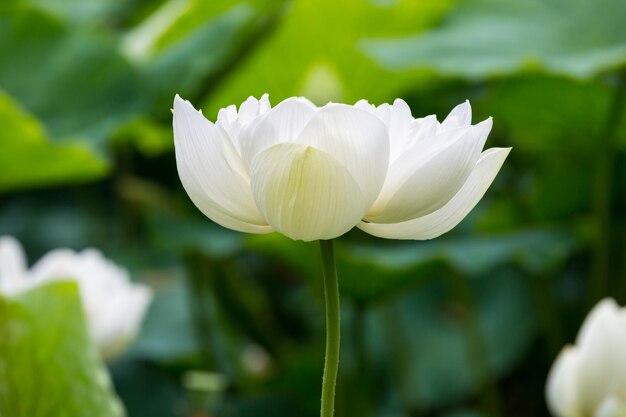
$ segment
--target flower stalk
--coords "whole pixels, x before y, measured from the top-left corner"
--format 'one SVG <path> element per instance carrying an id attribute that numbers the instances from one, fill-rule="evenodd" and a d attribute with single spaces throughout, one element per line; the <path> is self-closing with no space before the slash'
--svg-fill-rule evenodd
<path id="1" fill-rule="evenodd" d="M 338 281 L 334 256 L 333 240 L 320 240 L 320 245 L 322 256 L 326 319 L 326 342 L 325 361 L 322 386 L 321 405 L 321 417 L 332 417 L 334 414 L 334 406 L 336 382 L 338 373 L 340 346 L 340 311 Z"/>

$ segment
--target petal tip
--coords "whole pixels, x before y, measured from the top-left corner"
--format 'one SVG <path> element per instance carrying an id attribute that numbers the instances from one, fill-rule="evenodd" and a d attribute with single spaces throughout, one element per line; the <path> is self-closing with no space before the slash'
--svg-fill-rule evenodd
<path id="1" fill-rule="evenodd" d="M 493 126 L 493 118 L 490 116 L 484 120 L 474 126 L 474 127 L 485 130 L 486 132 L 490 132 Z"/>
<path id="2" fill-rule="evenodd" d="M 175 94 L 174 101 L 174 107 L 176 107 L 176 105 L 180 105 L 185 103 L 186 102 L 179 94 Z"/>

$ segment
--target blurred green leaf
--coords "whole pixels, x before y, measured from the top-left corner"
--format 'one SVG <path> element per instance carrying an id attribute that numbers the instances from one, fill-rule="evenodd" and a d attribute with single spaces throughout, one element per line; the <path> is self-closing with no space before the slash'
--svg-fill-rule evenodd
<path id="1" fill-rule="evenodd" d="M 506 192 L 508 198 L 497 201 L 498 210 L 516 211 L 509 224 L 514 224 L 520 221 L 556 221 L 563 224 L 579 217 L 581 213 L 589 212 L 593 204 L 599 150 L 610 142 L 618 141 L 623 144 L 626 140 L 626 123 L 616 129 L 617 138 L 606 137 L 606 127 L 616 84 L 616 77 L 605 77 L 600 80 L 574 80 L 562 77 L 530 75 L 492 81 L 472 102 L 478 120 L 489 115 L 494 117 L 494 129 L 492 135 L 499 145 L 513 146 L 514 151 L 507 163 L 508 171 L 516 174 L 505 180 L 508 184 Z M 484 215 L 486 222 L 494 218 L 492 214 Z"/>
<path id="2" fill-rule="evenodd" d="M 531 270 L 553 265 L 567 255 L 574 244 L 573 236 L 565 232 L 553 230 L 536 230 L 504 235 L 441 239 L 429 241 L 394 244 L 385 247 L 375 246 L 353 246 L 348 249 L 347 255 L 352 262 L 366 262 L 388 271 L 410 269 L 435 259 L 445 259 L 458 271 L 470 276 L 478 276 L 483 275 L 495 267 L 506 263 L 515 262 Z"/>
<path id="3" fill-rule="evenodd" d="M 156 285 L 156 291 L 154 299 L 147 314 L 140 333 L 132 347 L 125 356 L 161 361 L 168 361 L 193 356 L 197 351 L 197 344 L 192 323 L 189 305 L 189 295 L 183 280 L 178 277 L 178 279 L 169 279 Z"/>
<path id="4" fill-rule="evenodd" d="M 496 236 L 483 236 L 441 239 L 416 242 L 400 242 L 378 241 L 374 244 L 344 244 L 339 240 L 336 246 L 340 293 L 363 302 L 372 302 L 401 292 L 451 270 L 472 277 L 485 275 L 497 267 L 507 264 L 517 264 L 532 273 L 544 271 L 557 265 L 569 256 L 577 244 L 574 235 L 559 230 L 536 230 Z M 320 285 L 321 270 L 318 245 L 314 243 L 296 242 L 278 234 L 250 235 L 246 237 L 247 246 L 291 267 L 315 285 Z"/>
<path id="5" fill-rule="evenodd" d="M 89 338 L 84 320 L 76 283 L 57 282 L 34 289 L 13 298 L 0 296 L 0 327 L 2 336 L 0 340 L 0 415 L 14 417 L 38 417 L 51 416 L 84 417 L 86 412 L 93 417 L 120 417 L 125 414 L 121 404 L 113 393 L 108 374 Z"/>
<path id="6" fill-rule="evenodd" d="M 506 75 L 528 70 L 544 70 L 550 73 L 582 78 L 592 77 L 600 72 L 614 69 L 626 63 L 626 32 L 622 29 L 626 18 L 626 1 L 615 0 L 468 0 L 455 9 L 446 17 L 441 25 L 425 33 L 405 38 L 370 40 L 363 43 L 362 48 L 386 68 L 401 70 L 420 68 L 429 69 L 444 75 L 475 79 L 496 75 Z"/>
<path id="7" fill-rule="evenodd" d="M 219 259 L 232 256 L 240 250 L 243 243 L 244 235 L 216 225 L 205 218 L 195 217 L 183 217 L 162 213 L 151 212 L 146 215 L 153 242 L 160 247 L 167 251 L 181 253 L 192 250 L 197 250 L 213 258 Z"/>
<path id="8" fill-rule="evenodd" d="M 498 236 L 483 236 L 441 239 L 430 241 L 398 243 L 383 245 L 348 245 L 338 253 L 341 292 L 362 301 L 372 301 L 395 293 L 429 279 L 451 269 L 466 276 L 473 277 L 483 276 L 499 266 L 512 263 L 517 264 L 532 272 L 545 270 L 564 260 L 571 252 L 576 243 L 572 235 L 560 231 L 538 230 Z"/>
<path id="9" fill-rule="evenodd" d="M 92 22 L 97 19 L 101 19 L 111 14 L 122 5 L 124 0 L 21 0 L 23 4 L 37 8 L 53 15 L 60 20 L 69 21 L 80 23 Z"/>
<path id="10" fill-rule="evenodd" d="M 310 242 L 294 241 L 278 233 L 270 233 L 272 234 L 254 235 L 250 234 L 245 236 L 245 246 L 251 250 L 256 251 L 284 264 L 292 268 L 303 276 L 309 278 L 314 282 L 321 280 L 321 260 L 319 250 L 319 244 L 316 242 Z"/>
<path id="11" fill-rule="evenodd" d="M 362 37 L 401 35 L 432 24 L 450 5 L 450 1 L 422 2 L 403 0 L 391 2 L 364 2 L 360 0 L 350 0 L 338 2 L 333 0 L 295 0 L 284 12 L 275 23 L 272 32 L 267 32 L 268 38 L 240 65 L 234 69 L 205 104 L 208 109 L 207 115 L 213 116 L 218 109 L 234 103 L 238 104 L 251 95 L 259 96 L 268 92 L 273 103 L 294 95 L 306 95 L 315 102 L 323 104 L 330 100 L 352 102 L 362 98 L 364 93 L 374 102 L 387 100 L 403 86 L 415 86 L 420 79 L 386 71 L 358 52 L 357 43 Z"/>
<path id="12" fill-rule="evenodd" d="M 494 117 L 496 131 L 505 133 L 507 143 L 515 148 L 515 153 L 522 152 L 533 156 L 556 151 L 562 154 L 588 156 L 589 151 L 597 148 L 600 143 L 609 139 L 600 136 L 604 133 L 614 88 L 609 83 L 597 81 L 579 81 L 558 77 L 526 76 L 492 82 L 485 94 L 474 103 L 478 111 Z"/>
<path id="13" fill-rule="evenodd" d="M 41 119 L 53 139 L 75 137 L 88 138 L 93 146 L 102 145 L 106 137 L 117 123 L 130 119 L 140 107 L 142 99 L 137 89 L 141 81 L 134 70 L 118 52 L 115 41 L 103 31 L 71 28 L 52 16 L 38 10 L 25 8 L 13 13 L 0 14 L 0 49 L 4 55 L 0 67 L 0 88 L 4 89 L 32 114 Z"/>
<path id="14" fill-rule="evenodd" d="M 112 143 L 117 144 L 127 143 L 134 145 L 137 150 L 146 157 L 157 157 L 165 153 L 172 152 L 174 145 L 171 126 L 158 123 L 152 119 L 144 116 L 140 116 L 132 120 L 119 126 L 112 136 Z"/>
<path id="15" fill-rule="evenodd" d="M 101 177 L 108 172 L 108 164 L 82 144 L 55 144 L 46 135 L 38 120 L 24 111 L 7 95 L 0 91 L 0 123 L 3 127 L 0 131 L 0 192 L 32 187 L 38 187 L 62 184 L 70 184 L 86 182 Z"/>
<path id="16" fill-rule="evenodd" d="M 471 410 L 467 409 L 469 410 L 463 410 L 455 411 L 443 414 L 442 417 L 483 417 L 483 414 L 476 410 Z"/>
<path id="17" fill-rule="evenodd" d="M 211 2 L 192 0 L 169 0 L 126 35 L 122 46 L 125 54 L 143 73 L 144 80 L 152 96 L 151 100 L 156 103 L 171 105 L 174 95 L 178 93 L 187 98 L 191 94 L 203 93 L 202 89 L 210 89 L 214 86 L 207 84 L 216 73 L 228 66 L 234 55 L 250 37 L 263 15 L 252 7 L 244 3 L 233 6 L 232 2 L 219 1 Z"/>
<path id="18" fill-rule="evenodd" d="M 414 411 L 429 411 L 460 402 L 478 391 L 477 362 L 486 360 L 491 377 L 500 376 L 515 366 L 531 342 L 536 332 L 536 319 L 533 314 L 533 302 L 523 276 L 510 268 L 504 268 L 487 278 L 471 281 L 471 290 L 475 311 L 465 314 L 468 306 L 451 295 L 441 280 L 433 281 L 418 290 L 402 295 L 398 300 L 375 309 L 369 320 L 368 344 L 386 369 L 391 370 L 392 391 L 398 390 L 405 409 Z M 471 344 L 483 345 L 484 349 L 482 353 L 472 350 Z M 467 330 L 472 325 L 477 325 L 476 331 Z M 515 323 L 515 331 L 511 331 L 511 323 Z"/>
<path id="19" fill-rule="evenodd" d="M 134 417 L 181 417 L 180 410 L 184 397 L 178 380 L 152 364 L 137 360 L 130 360 L 126 359 L 113 364 L 111 371 L 116 388 L 128 411 L 128 415 Z"/>

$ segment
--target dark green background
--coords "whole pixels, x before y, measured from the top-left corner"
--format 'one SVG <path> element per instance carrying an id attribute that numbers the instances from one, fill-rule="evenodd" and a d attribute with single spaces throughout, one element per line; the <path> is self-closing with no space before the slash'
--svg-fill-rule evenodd
<path id="1" fill-rule="evenodd" d="M 170 109 L 175 93 L 193 101 L 212 120 L 220 108 L 268 92 L 273 104 L 289 96 L 304 95 L 321 105 L 329 100 L 352 103 L 363 97 L 377 104 L 402 96 L 417 116 L 436 113 L 440 120 L 457 104 L 469 97 L 476 122 L 493 115 L 494 127 L 487 145 L 514 148 L 488 194 L 462 224 L 445 236 L 429 242 L 384 241 L 353 230 L 337 242 L 342 305 L 343 345 L 336 417 L 483 416 L 547 416 L 543 392 L 548 369 L 562 346 L 570 343 L 590 306 L 606 295 L 626 304 L 626 119 L 625 115 L 626 3 L 622 0 L 249 0 L 1 0 L 0 5 L 0 234 L 12 234 L 24 243 L 31 263 L 50 249 L 62 246 L 78 249 L 93 246 L 132 271 L 133 277 L 155 287 L 156 296 L 138 340 L 125 356 L 110 366 L 116 387 L 131 417 L 202 416 L 318 416 L 324 335 L 318 247 L 273 235 L 244 235 L 222 229 L 201 215 L 184 193 L 175 168 Z M 184 377 L 192 370 L 220 372 L 231 382 L 221 395 L 194 390 Z M 250 345 L 261 346 L 272 358 L 270 371 L 256 375 L 242 366 L 241 355 Z"/>

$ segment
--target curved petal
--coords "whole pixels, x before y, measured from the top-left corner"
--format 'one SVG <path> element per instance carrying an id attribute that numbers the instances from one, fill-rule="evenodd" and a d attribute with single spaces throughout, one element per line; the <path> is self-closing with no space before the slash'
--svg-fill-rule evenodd
<path id="1" fill-rule="evenodd" d="M 427 215 L 442 207 L 456 194 L 466 181 L 476 164 L 492 125 L 492 119 L 488 119 L 478 125 L 454 131 L 459 135 L 453 141 L 439 139 L 440 146 L 431 146 L 423 141 L 418 143 L 397 160 L 390 168 L 383 189 L 378 198 L 367 214 L 365 220 L 376 223 L 398 223 Z M 448 132 L 443 136 L 450 136 Z"/>
<path id="2" fill-rule="evenodd" d="M 616 303 L 611 299 L 604 299 L 594 308 L 585 321 L 577 338 L 577 347 L 579 354 L 578 379 L 582 384 L 580 395 L 583 410 L 588 415 L 592 415 L 607 395 L 612 394 L 622 394 L 626 392 L 626 363 L 623 359 L 624 352 L 626 352 L 626 323 Z"/>
<path id="3" fill-rule="evenodd" d="M 613 298 L 604 298 L 594 306 L 585 319 L 579 331 L 576 340 L 576 345 L 581 346 L 592 343 L 598 332 L 610 327 L 615 320 L 618 324 L 625 319 L 621 315 L 621 310 Z"/>
<path id="4" fill-rule="evenodd" d="M 19 241 L 11 236 L 2 236 L 0 239 L 0 293 L 4 293 L 8 295 L 13 295 L 26 288 L 27 264 L 24 251 Z"/>
<path id="5" fill-rule="evenodd" d="M 317 107 L 308 100 L 300 97 L 293 97 L 283 101 L 269 111 L 261 117 L 257 119 L 242 131 L 240 139 L 241 149 L 241 155 L 247 169 L 249 167 L 254 157 L 263 151 L 276 144 L 286 142 L 295 142 L 297 137 L 306 125 L 317 112 Z"/>
<path id="6" fill-rule="evenodd" d="M 273 228 L 293 239 L 306 241 L 335 238 L 347 232 L 358 223 L 367 208 L 364 197 L 358 185 L 344 166 L 327 153 L 307 145 L 287 143 L 276 145 L 259 154 L 253 161 L 251 168 L 252 188 L 255 199 L 260 210 Z"/>
<path id="7" fill-rule="evenodd" d="M 329 104 L 318 111 L 304 129 L 297 139 L 298 144 L 309 145 L 326 152 L 345 167 L 359 186 L 365 198 L 365 202 L 369 206 L 377 197 L 383 185 L 388 168 L 389 154 L 389 140 L 386 126 L 376 117 L 365 111 L 344 104 Z"/>
<path id="8" fill-rule="evenodd" d="M 581 417 L 582 413 L 578 399 L 578 388 L 577 371 L 578 361 L 576 349 L 568 346 L 563 349 L 555 361 L 549 373 L 546 385 L 546 402 L 553 416 L 558 417 Z"/>
<path id="9" fill-rule="evenodd" d="M 404 145 L 404 150 L 410 149 L 418 144 L 426 149 L 429 146 L 437 146 L 437 140 L 442 138 L 437 133 L 437 131 L 439 124 L 435 115 L 430 115 L 425 117 L 412 120 L 407 139 Z"/>
<path id="10" fill-rule="evenodd" d="M 409 106 L 403 99 L 396 99 L 390 109 L 389 123 L 390 157 L 390 162 L 392 162 L 402 155 L 403 151 L 406 149 L 406 145 L 409 140 L 409 136 L 414 119 Z"/>
<path id="11" fill-rule="evenodd" d="M 471 106 L 468 100 L 458 105 L 450 112 L 446 118 L 441 124 L 441 129 L 444 130 L 450 129 L 463 126 L 469 126 L 471 123 L 471 119 L 472 115 Z"/>
<path id="12" fill-rule="evenodd" d="M 239 231 L 253 233 L 267 233 L 272 231 L 256 208 L 245 171 L 237 154 L 229 140 L 225 139 L 219 130 L 187 102 L 176 96 L 174 107 L 174 136 L 177 167 L 183 186 L 196 206 L 208 217 L 222 226 Z"/>
<path id="13" fill-rule="evenodd" d="M 377 107 L 368 103 L 366 100 L 360 100 L 353 106 L 359 109 L 364 110 L 378 117 L 388 128 L 390 147 L 390 163 L 396 160 L 403 152 L 410 140 L 409 138 L 414 127 L 414 120 L 409 106 L 403 99 L 396 99 L 392 105 L 386 103 L 382 104 Z"/>
<path id="14" fill-rule="evenodd" d="M 447 232 L 461 222 L 480 200 L 494 180 L 511 148 L 504 149 L 500 148 L 491 148 L 483 153 L 476 166 L 461 189 L 448 203 L 438 210 L 425 216 L 405 222 L 390 224 L 385 224 L 361 222 L 358 227 L 368 233 L 382 238 L 423 240 L 435 238 Z"/>

